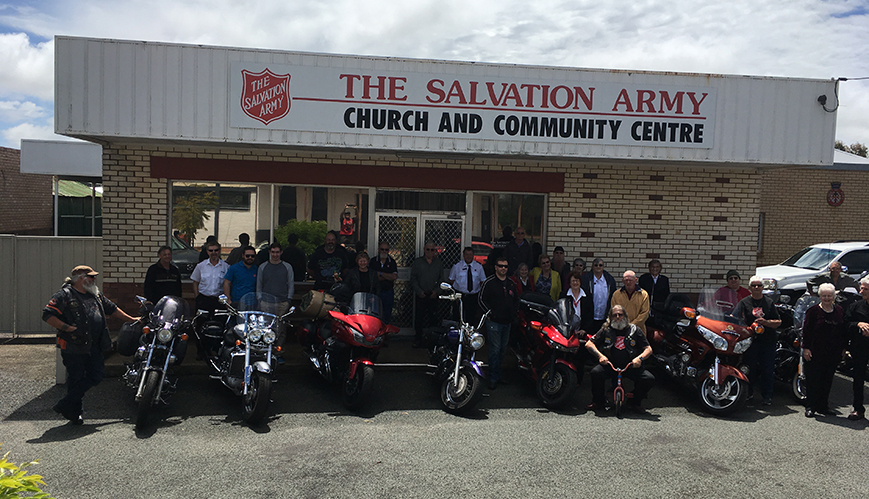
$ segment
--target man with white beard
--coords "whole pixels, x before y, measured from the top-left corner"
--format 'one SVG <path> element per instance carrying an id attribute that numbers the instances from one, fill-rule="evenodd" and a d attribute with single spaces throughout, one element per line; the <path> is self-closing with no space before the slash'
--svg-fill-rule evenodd
<path id="1" fill-rule="evenodd" d="M 650 389 L 655 379 L 653 375 L 642 367 L 644 361 L 652 355 L 652 349 L 644 333 L 635 325 L 629 322 L 624 307 L 616 305 L 611 308 L 608 322 L 591 340 L 586 343 L 586 347 L 593 357 L 598 359 L 598 365 L 591 370 L 592 388 L 592 402 L 587 408 L 591 410 L 605 409 L 604 385 L 606 379 L 616 379 L 617 373 L 613 367 L 622 368 L 631 365 L 622 375 L 634 381 L 633 398 L 628 398 L 626 407 L 640 414 L 647 414 L 646 410 L 642 408 L 641 403 Z"/>
<path id="2" fill-rule="evenodd" d="M 81 265 L 74 268 L 60 290 L 55 293 L 43 310 L 43 320 L 51 326 L 58 330 L 56 343 L 67 371 L 67 394 L 52 408 L 76 425 L 83 425 L 82 410 L 82 400 L 86 391 L 100 382 L 104 376 L 104 352 L 111 349 L 111 341 L 106 323 L 106 316 L 113 317 L 131 322 L 139 319 L 130 316 L 101 294 L 94 280 L 98 273 L 88 266 Z"/>

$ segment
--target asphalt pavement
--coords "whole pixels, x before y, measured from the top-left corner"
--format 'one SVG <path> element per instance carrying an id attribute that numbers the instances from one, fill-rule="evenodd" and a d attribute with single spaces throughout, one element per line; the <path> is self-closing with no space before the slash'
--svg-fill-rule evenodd
<path id="1" fill-rule="evenodd" d="M 554 496 L 625 497 L 861 497 L 869 492 L 864 470 L 869 466 L 866 439 L 867 422 L 849 422 L 850 380 L 837 375 L 832 400 L 840 415 L 809 420 L 781 384 L 772 407 L 750 406 L 731 418 L 715 418 L 702 412 L 693 394 L 670 382 L 657 383 L 648 400 L 649 416 L 588 412 L 588 377 L 570 408 L 550 412 L 538 404 L 532 383 L 508 365 L 507 384 L 487 393 L 476 410 L 463 418 L 442 412 L 435 381 L 421 369 L 377 370 L 371 403 L 358 414 L 343 409 L 338 391 L 291 357 L 278 369 L 270 418 L 263 425 L 249 426 L 241 421 L 240 400 L 197 368 L 195 356 L 188 356 L 189 370 L 180 374 L 177 393 L 157 413 L 157 422 L 145 431 L 135 431 L 133 393 L 116 377 L 108 378 L 85 396 L 85 425 L 72 427 L 50 409 L 65 388 L 54 384 L 54 353 L 52 345 L 0 345 L 0 442 L 12 461 L 41 460 L 31 471 L 45 476 L 47 492 L 58 498 L 416 497 L 545 497 Z M 399 339 L 384 351 L 380 361 L 424 359 L 425 354 Z"/>

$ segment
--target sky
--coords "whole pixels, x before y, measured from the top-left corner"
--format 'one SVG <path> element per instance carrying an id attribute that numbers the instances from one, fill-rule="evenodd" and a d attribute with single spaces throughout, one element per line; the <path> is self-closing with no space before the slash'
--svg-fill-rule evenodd
<path id="1" fill-rule="evenodd" d="M 151 0 L 147 2 L 122 0 L 40 0 L 0 2 L 0 146 L 19 148 L 20 139 L 64 139 L 54 134 L 54 36 L 60 35 L 333 53 L 569 67 L 797 77 L 826 79 L 849 78 L 840 83 L 837 138 L 846 144 L 869 143 L 869 0 L 736 0 L 711 2 L 680 0 L 587 1 L 443 0 L 288 0 Z"/>

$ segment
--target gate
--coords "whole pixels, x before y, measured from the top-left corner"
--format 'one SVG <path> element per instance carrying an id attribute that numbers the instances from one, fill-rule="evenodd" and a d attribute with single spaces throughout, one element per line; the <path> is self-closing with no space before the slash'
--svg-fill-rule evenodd
<path id="1" fill-rule="evenodd" d="M 410 212 L 377 212 L 376 224 L 377 241 L 387 242 L 390 246 L 390 256 L 396 261 L 398 268 L 398 278 L 395 283 L 395 303 L 391 322 L 398 327 L 413 327 L 414 305 L 413 292 L 409 282 L 411 265 L 416 257 L 423 254 L 422 249 L 426 241 L 432 241 L 436 246 L 440 257 L 444 265 L 443 281 L 448 277 L 450 268 L 460 260 L 463 246 L 462 239 L 464 232 L 464 216 L 459 216 Z M 441 314 L 445 317 L 449 311 L 445 301 Z"/>

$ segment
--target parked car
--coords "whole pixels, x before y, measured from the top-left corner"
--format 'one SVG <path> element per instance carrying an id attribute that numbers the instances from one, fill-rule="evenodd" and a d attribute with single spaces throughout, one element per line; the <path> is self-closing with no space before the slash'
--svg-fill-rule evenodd
<path id="1" fill-rule="evenodd" d="M 475 255 L 474 260 L 481 264 L 485 264 L 487 259 L 493 248 L 493 246 L 489 243 L 481 241 L 472 241 L 472 246 Z"/>
<path id="2" fill-rule="evenodd" d="M 839 241 L 832 243 L 816 244 L 803 249 L 793 255 L 779 265 L 765 266 L 756 268 L 756 274 L 763 279 L 765 292 L 777 292 L 791 297 L 791 303 L 795 303 L 797 298 L 805 292 L 807 279 L 829 270 L 830 263 L 837 261 L 841 263 L 844 273 L 856 279 L 865 271 L 869 269 L 869 241 L 857 241 L 849 242 Z"/>
<path id="3" fill-rule="evenodd" d="M 179 268 L 182 279 L 189 279 L 194 269 L 199 262 L 199 257 L 200 251 L 193 248 L 184 241 L 173 235 L 171 243 L 173 258 L 172 262 Z"/>

